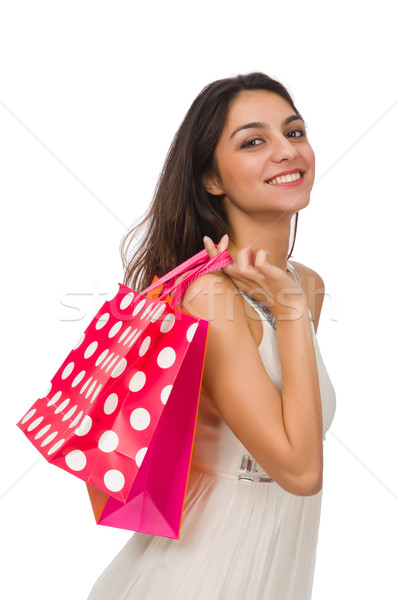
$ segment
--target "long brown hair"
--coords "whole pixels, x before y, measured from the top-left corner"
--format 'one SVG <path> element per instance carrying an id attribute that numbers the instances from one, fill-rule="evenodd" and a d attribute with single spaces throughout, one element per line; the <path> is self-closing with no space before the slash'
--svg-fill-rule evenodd
<path id="1" fill-rule="evenodd" d="M 274 92 L 286 100 L 298 116 L 302 118 L 286 88 L 279 82 L 262 73 L 257 72 L 215 81 L 206 86 L 194 100 L 172 142 L 156 187 L 153 201 L 144 219 L 124 236 L 120 249 L 125 270 L 124 283 L 140 291 L 150 285 L 155 275 L 161 276 L 203 249 L 203 238 L 206 234 L 216 242 L 226 233 L 230 233 L 227 217 L 220 197 L 211 195 L 204 187 L 203 176 L 216 168 L 214 157 L 217 144 L 225 125 L 230 104 L 240 92 L 251 90 L 262 90 Z M 142 236 L 132 258 L 128 261 L 127 254 L 131 243 L 141 232 Z M 290 257 L 295 243 L 298 217 L 296 212 L 294 237 Z"/>

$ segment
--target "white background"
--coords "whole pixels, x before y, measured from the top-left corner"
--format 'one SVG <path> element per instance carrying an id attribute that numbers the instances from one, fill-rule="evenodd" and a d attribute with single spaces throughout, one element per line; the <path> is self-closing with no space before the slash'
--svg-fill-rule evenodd
<path id="1" fill-rule="evenodd" d="M 0 3 L 0 129 L 2 390 L 0 508 L 1 567 L 0 596 L 7 599 L 84 600 L 96 578 L 130 536 L 129 532 L 96 526 L 83 482 L 45 462 L 15 425 L 34 401 L 45 393 L 51 378 L 106 298 L 115 292 L 123 276 L 119 247 L 124 232 L 146 211 L 169 144 L 190 103 L 205 84 L 218 78 L 259 69 L 286 84 L 309 127 L 309 138 L 317 154 L 316 180 L 309 207 L 300 213 L 297 240 L 292 259 L 319 271 L 327 288 L 317 339 L 337 396 L 337 413 L 325 443 L 324 491 L 313 600 L 394 598 L 397 527 L 395 343 L 396 280 L 395 239 L 397 100 L 395 25 L 390 2 L 336 1 L 330 3 L 215 0 L 209 2 L 41 1 L 14 0 Z"/>

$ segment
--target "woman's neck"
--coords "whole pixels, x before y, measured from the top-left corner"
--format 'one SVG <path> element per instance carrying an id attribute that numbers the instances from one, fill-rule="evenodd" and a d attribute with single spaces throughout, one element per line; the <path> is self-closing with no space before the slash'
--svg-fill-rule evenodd
<path id="1" fill-rule="evenodd" d="M 291 224 L 291 215 L 279 215 L 262 217 L 255 221 L 251 215 L 247 218 L 243 219 L 239 218 L 238 227 L 234 228 L 232 224 L 229 236 L 230 240 L 228 249 L 232 257 L 235 259 L 239 250 L 248 245 L 257 249 L 262 249 L 269 252 L 268 259 L 269 263 L 285 271 L 287 267 L 288 253 L 290 244 Z"/>

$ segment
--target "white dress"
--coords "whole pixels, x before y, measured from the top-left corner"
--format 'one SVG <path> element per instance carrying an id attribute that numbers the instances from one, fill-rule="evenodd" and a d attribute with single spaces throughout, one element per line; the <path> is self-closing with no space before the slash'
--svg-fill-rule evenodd
<path id="1" fill-rule="evenodd" d="M 208 398 L 201 394 L 191 465 L 182 521 L 180 541 L 136 532 L 95 583 L 88 600 L 307 600 L 311 599 L 322 497 L 322 490 L 314 496 L 296 496 L 285 491 L 263 471 L 221 418 Z M 247 295 L 240 292 L 262 317 L 264 334 L 259 349 L 264 366 L 281 394 L 281 371 L 274 317 L 268 310 Z M 335 392 L 322 359 L 312 323 L 311 324 L 319 377 L 323 413 L 324 435 L 331 424 L 335 411 Z M 288 267 L 300 285 L 299 275 L 288 261 Z"/>

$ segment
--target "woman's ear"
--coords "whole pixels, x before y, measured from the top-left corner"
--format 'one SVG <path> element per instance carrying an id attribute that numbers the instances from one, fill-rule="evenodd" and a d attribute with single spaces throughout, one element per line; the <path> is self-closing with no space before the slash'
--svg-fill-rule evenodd
<path id="1" fill-rule="evenodd" d="M 211 171 L 206 174 L 202 178 L 204 186 L 207 192 L 213 195 L 224 195 L 224 191 L 220 182 L 219 178 L 214 171 Z"/>

